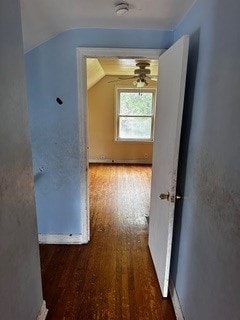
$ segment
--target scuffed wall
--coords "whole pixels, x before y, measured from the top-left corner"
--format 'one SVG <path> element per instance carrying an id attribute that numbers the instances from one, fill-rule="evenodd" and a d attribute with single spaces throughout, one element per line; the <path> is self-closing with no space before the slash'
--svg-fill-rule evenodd
<path id="1" fill-rule="evenodd" d="M 187 81 L 186 96 L 180 157 L 178 186 L 179 192 L 184 194 L 183 203 L 177 205 L 175 224 L 175 233 L 173 250 L 171 274 L 177 291 L 184 316 L 186 320 L 229 320 L 238 320 L 240 313 L 240 280 L 239 276 L 240 264 L 240 169 L 238 160 L 240 156 L 240 109 L 239 105 L 240 97 L 239 85 L 240 81 L 240 62 L 239 58 L 240 44 L 239 18 L 240 4 L 238 0 L 216 0 L 210 1 L 202 0 L 197 3 L 179 25 L 175 33 L 175 41 L 184 34 L 190 34 L 190 44 L 189 65 Z"/>
<path id="2" fill-rule="evenodd" d="M 34 171 L 36 200 L 38 223 L 38 229 L 40 233 L 54 234 L 59 233 L 63 234 L 78 233 L 82 231 L 80 190 L 81 191 L 80 169 L 81 165 L 80 158 L 79 133 L 81 129 L 81 125 L 84 119 L 78 119 L 77 64 L 76 47 L 100 47 L 165 48 L 171 45 L 173 38 L 173 32 L 158 30 L 134 30 L 96 29 L 79 29 L 66 31 L 34 49 L 26 54 L 26 65 L 30 120 Z M 57 97 L 62 98 L 63 104 L 59 105 L 56 101 Z"/>
<path id="3" fill-rule="evenodd" d="M 21 26 L 19 2 L 15 1 L 2 0 L 0 7 L 0 93 L 1 99 L 0 108 L 1 112 L 0 119 L 0 223 L 0 318 L 4 320 L 31 320 L 36 319 L 42 303 L 42 296 L 39 255 L 36 220 L 31 154 L 28 124 L 28 115 L 25 82 Z"/>

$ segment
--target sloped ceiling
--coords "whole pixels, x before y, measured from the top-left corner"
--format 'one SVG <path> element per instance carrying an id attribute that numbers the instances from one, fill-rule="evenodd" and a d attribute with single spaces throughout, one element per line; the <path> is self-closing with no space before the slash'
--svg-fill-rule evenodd
<path id="1" fill-rule="evenodd" d="M 103 69 L 105 73 L 105 75 L 116 75 L 125 76 L 134 75 L 134 71 L 137 67 L 136 68 L 136 64 L 143 60 L 131 59 L 116 59 L 102 58 L 98 58 L 98 60 Z M 151 70 L 151 75 L 153 76 L 157 76 L 158 68 L 158 60 L 147 60 L 148 63 L 149 61 L 150 66 L 146 68 Z"/>
<path id="2" fill-rule="evenodd" d="M 116 76 L 123 76 L 121 77 L 130 76 L 134 76 L 134 71 L 136 68 L 136 63 L 140 61 L 133 59 L 121 59 L 97 58 L 99 59 L 91 58 L 87 58 L 87 89 L 89 89 L 93 86 L 105 76 L 109 75 Z M 147 68 L 151 70 L 150 71 L 151 76 L 157 77 L 158 71 L 158 60 L 147 60 L 151 65 Z"/>
<path id="3" fill-rule="evenodd" d="M 105 72 L 98 60 L 99 59 L 91 58 L 89 59 L 87 59 L 87 89 L 89 89 L 92 87 L 105 76 Z"/>
<path id="4" fill-rule="evenodd" d="M 69 29 L 85 27 L 122 28 L 142 28 L 163 29 L 172 30 L 196 0 L 129 0 L 130 10 L 125 16 L 117 16 L 115 13 L 115 2 L 107 0 L 20 0 L 21 6 L 22 16 L 23 34 L 25 51 L 29 50 L 34 47 L 56 35 Z M 124 0 L 116 3 L 124 2 Z"/>

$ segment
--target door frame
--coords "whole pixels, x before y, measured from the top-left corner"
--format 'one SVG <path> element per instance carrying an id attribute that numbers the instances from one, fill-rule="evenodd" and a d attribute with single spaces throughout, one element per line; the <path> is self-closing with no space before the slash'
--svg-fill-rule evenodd
<path id="1" fill-rule="evenodd" d="M 80 211 L 82 227 L 82 243 L 87 243 L 90 239 L 90 219 L 89 196 L 88 166 L 89 165 L 88 144 L 88 123 L 87 100 L 87 77 L 86 58 L 110 58 L 143 59 L 159 59 L 159 56 L 166 50 L 162 49 L 119 48 L 110 48 L 78 47 L 77 50 L 77 62 L 78 106 L 79 132 L 80 156 Z"/>

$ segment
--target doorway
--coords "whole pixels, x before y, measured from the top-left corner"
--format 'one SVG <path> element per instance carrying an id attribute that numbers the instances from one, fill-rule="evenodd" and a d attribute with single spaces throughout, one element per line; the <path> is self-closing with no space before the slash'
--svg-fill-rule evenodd
<path id="1" fill-rule="evenodd" d="M 185 35 L 170 47 L 165 53 L 160 56 L 160 52 L 148 51 L 149 55 L 144 56 L 138 51 L 139 55 L 132 49 L 125 49 L 121 52 L 120 57 L 132 57 L 140 59 L 159 58 L 159 67 L 158 78 L 160 85 L 158 85 L 156 121 L 153 154 L 153 163 L 150 210 L 149 245 L 151 253 L 158 277 L 163 296 L 166 297 L 168 293 L 170 263 L 173 229 L 174 210 L 176 200 L 181 198 L 176 192 L 176 186 L 178 163 L 178 158 L 184 98 L 189 42 L 189 36 Z M 86 57 L 96 56 L 109 57 L 119 56 L 116 51 L 121 49 L 86 49 L 78 52 L 79 74 L 79 101 L 81 122 L 84 123 L 80 131 L 80 135 L 82 140 L 82 165 L 84 165 L 82 173 L 82 180 L 84 185 L 82 189 L 82 204 L 84 211 L 81 217 L 85 218 L 83 224 L 86 240 L 87 242 L 90 236 L 89 231 L 89 215 L 88 174 L 88 157 L 87 153 L 88 147 L 87 137 L 86 82 Z"/>
<path id="2" fill-rule="evenodd" d="M 81 168 L 81 200 L 82 234 L 83 242 L 87 243 L 90 239 L 90 229 L 89 198 L 89 192 L 88 187 L 89 181 L 88 177 L 89 149 L 88 131 L 87 94 L 87 71 L 86 64 L 87 58 L 95 58 L 99 57 L 106 58 L 115 58 L 130 59 L 149 60 L 154 59 L 158 60 L 159 56 L 165 51 L 158 49 L 133 49 L 111 48 L 78 48 L 77 51 L 78 73 L 78 82 L 79 116 L 81 125 L 80 129 L 80 140 L 81 150 L 80 154 Z"/>

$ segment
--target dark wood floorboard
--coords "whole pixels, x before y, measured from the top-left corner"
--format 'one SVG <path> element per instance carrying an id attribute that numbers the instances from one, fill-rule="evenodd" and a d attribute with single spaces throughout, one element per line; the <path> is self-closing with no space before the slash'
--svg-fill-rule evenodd
<path id="1" fill-rule="evenodd" d="M 43 294 L 49 310 L 47 320 L 157 320 L 173 320 L 175 317 L 170 299 L 163 299 L 160 292 L 147 244 L 147 233 L 148 227 L 146 218 L 149 208 L 151 167 L 143 165 L 90 165 L 90 191 L 91 225 L 91 242 L 85 245 L 41 245 L 40 250 L 43 286 Z"/>

